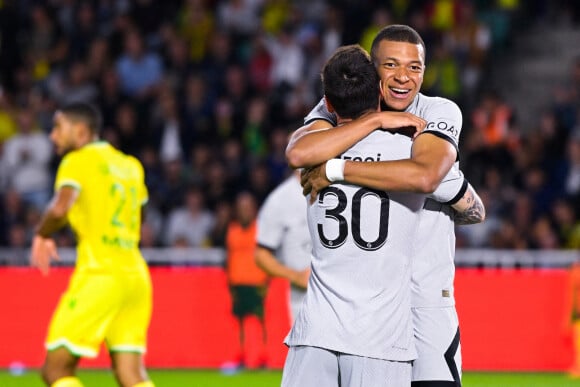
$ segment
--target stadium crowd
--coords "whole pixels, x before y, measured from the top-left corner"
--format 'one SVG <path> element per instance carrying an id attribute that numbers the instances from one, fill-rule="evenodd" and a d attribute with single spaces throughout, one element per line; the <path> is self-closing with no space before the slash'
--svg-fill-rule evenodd
<path id="1" fill-rule="evenodd" d="M 461 106 L 464 116 L 460 150 L 462 169 L 487 205 L 487 220 L 481 225 L 458 228 L 458 246 L 509 249 L 580 248 L 580 58 L 574 63 L 566 83 L 555 90 L 553 103 L 538 113 L 537 127 L 521 128 L 511 105 L 498 91 L 486 88 L 485 77 L 494 57 L 502 54 L 509 46 L 513 28 L 522 27 L 522 20 L 538 20 L 546 14 L 547 2 L 494 1 L 458 0 L 409 1 L 255 0 L 133 0 L 61 0 L 27 1 L 3 0 L 0 7 L 0 195 L 0 246 L 29 247 L 34 225 L 52 193 L 56 161 L 49 138 L 55 107 L 74 101 L 93 102 L 102 110 L 104 122 L 102 138 L 143 161 L 150 198 L 142 234 L 142 246 L 223 247 L 227 226 L 232 217 L 234 197 L 243 190 L 251 193 L 260 204 L 271 190 L 289 174 L 284 153 L 289 132 L 301 126 L 303 118 L 320 98 L 320 71 L 327 57 L 341 44 L 359 43 L 367 49 L 379 28 L 390 23 L 408 23 L 420 32 L 427 46 L 427 67 L 422 93 L 450 98 Z M 68 231 L 58 236 L 58 246 L 74 246 L 74 240 Z M 579 24 L 577 9 L 571 22 Z"/>

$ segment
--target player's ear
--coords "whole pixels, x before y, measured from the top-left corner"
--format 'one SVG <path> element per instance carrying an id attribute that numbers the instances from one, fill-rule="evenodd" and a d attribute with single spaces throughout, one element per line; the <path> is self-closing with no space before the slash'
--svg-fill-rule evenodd
<path id="1" fill-rule="evenodd" d="M 327 98 L 328 97 L 324 96 L 325 105 L 329 113 L 334 113 L 335 111 L 335 110 L 330 102 Z"/>
<path id="2" fill-rule="evenodd" d="M 384 98 L 384 93 L 383 84 L 381 79 L 379 79 L 379 86 L 380 94 L 380 98 Z"/>

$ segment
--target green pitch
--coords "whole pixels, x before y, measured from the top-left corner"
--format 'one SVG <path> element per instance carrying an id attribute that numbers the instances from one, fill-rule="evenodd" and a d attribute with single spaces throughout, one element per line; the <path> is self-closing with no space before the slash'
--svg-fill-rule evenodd
<path id="1" fill-rule="evenodd" d="M 191 370 L 158 370 L 154 369 L 149 371 L 151 377 L 157 387 L 276 387 L 280 385 L 281 371 L 244 371 L 229 375 L 224 374 L 217 371 Z M 468 372 L 464 374 L 463 387 L 569 387 L 580 386 L 580 380 L 572 380 L 562 373 L 480 373 Z M 37 372 L 33 370 L 17 376 L 11 375 L 7 370 L 0 370 L 0 387 L 44 387 Z M 78 374 L 86 387 L 113 387 L 117 386 L 110 372 L 104 371 L 91 371 L 83 370 Z"/>

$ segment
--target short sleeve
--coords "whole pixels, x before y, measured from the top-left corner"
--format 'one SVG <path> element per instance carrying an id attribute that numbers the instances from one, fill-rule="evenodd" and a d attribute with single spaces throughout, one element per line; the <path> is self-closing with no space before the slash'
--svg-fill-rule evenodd
<path id="1" fill-rule="evenodd" d="M 335 114 L 328 111 L 325 103 L 323 98 L 310 112 L 304 119 L 304 124 L 306 125 L 316 120 L 323 120 L 329 122 L 333 126 L 337 126 L 337 118 Z"/>
<path id="2" fill-rule="evenodd" d="M 425 111 L 423 118 L 427 121 L 427 125 L 423 133 L 430 133 L 449 141 L 457 150 L 462 127 L 462 114 L 457 104 L 449 100 L 442 98 L 437 98 L 435 102 L 431 103 Z"/>
<path id="3" fill-rule="evenodd" d="M 444 178 L 435 191 L 429 197 L 444 204 L 452 205 L 462 198 L 468 187 L 468 183 L 463 174 L 458 167 L 456 163 Z"/>
<path id="4" fill-rule="evenodd" d="M 145 182 L 144 168 L 139 160 L 133 157 L 130 157 L 136 166 L 138 173 L 138 196 L 139 202 L 142 206 L 146 204 L 149 198 L 148 195 L 148 191 Z"/>
<path id="5" fill-rule="evenodd" d="M 64 157 L 61 161 L 57 170 L 54 188 L 56 192 L 61 188 L 67 186 L 72 187 L 80 191 L 83 184 L 83 177 L 86 176 L 86 171 L 80 158 L 80 153 L 72 152 L 64 156 Z"/>
<path id="6" fill-rule="evenodd" d="M 257 241 L 258 245 L 273 251 L 279 248 L 282 242 L 286 228 L 284 221 L 284 213 L 280 205 L 280 200 L 276 200 L 274 196 L 270 195 L 265 201 L 260 209 L 257 220 Z"/>

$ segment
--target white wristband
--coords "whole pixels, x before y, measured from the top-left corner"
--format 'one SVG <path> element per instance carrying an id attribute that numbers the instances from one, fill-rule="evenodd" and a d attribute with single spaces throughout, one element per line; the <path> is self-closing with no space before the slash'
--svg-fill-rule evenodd
<path id="1" fill-rule="evenodd" d="M 331 159 L 326 162 L 325 171 L 327 179 L 331 182 L 341 181 L 344 180 L 344 171 L 346 160 L 342 159 Z"/>

